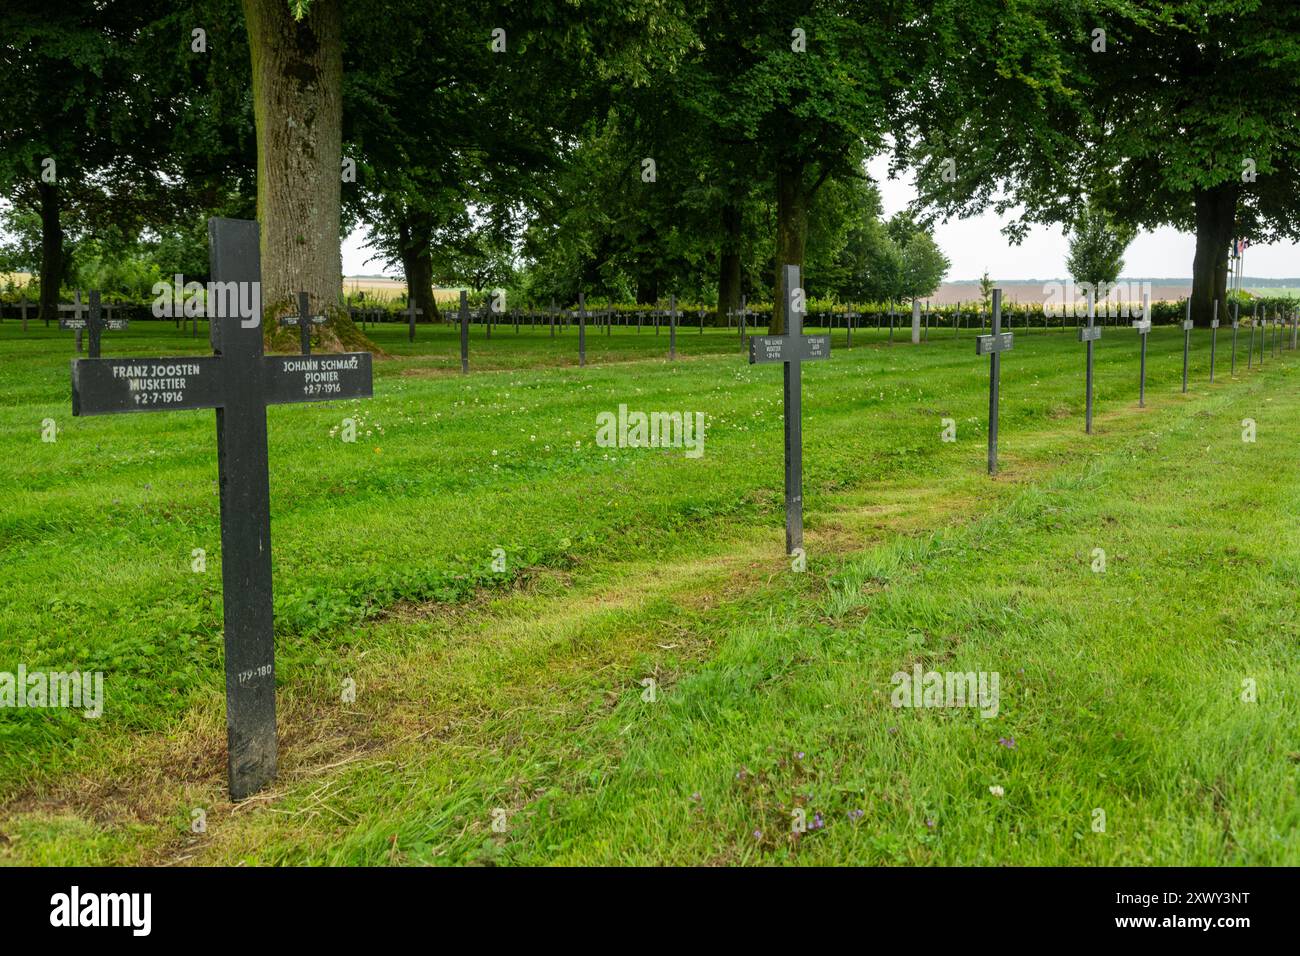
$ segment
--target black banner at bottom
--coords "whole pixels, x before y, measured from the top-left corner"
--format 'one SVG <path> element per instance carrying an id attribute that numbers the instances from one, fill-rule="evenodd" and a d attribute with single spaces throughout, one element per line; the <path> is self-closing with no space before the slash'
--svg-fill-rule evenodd
<path id="1" fill-rule="evenodd" d="M 1194 936 L 1228 946 L 1261 929 L 1272 936 L 1295 925 L 1290 905 L 1297 872 L 1283 869 L 717 869 L 589 870 L 567 869 L 0 869 L 0 913 L 10 945 L 33 935 L 133 942 L 146 939 L 187 942 L 254 939 L 330 945 L 453 924 L 497 943 L 516 932 L 525 938 L 563 928 L 564 939 L 591 937 L 607 927 L 668 941 L 684 915 L 734 940 L 787 927 L 805 938 L 835 925 L 861 938 L 879 931 L 915 941 L 925 948 L 960 940 L 979 947 L 1028 939 L 1155 938 L 1185 942 Z"/>

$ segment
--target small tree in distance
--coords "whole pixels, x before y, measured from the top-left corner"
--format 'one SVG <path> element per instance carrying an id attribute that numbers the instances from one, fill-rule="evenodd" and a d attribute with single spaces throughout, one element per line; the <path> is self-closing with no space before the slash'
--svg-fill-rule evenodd
<path id="1" fill-rule="evenodd" d="M 986 311 L 991 311 L 991 302 L 994 283 L 986 269 L 980 280 L 980 288 L 982 303 L 982 308 Z"/>
<path id="2" fill-rule="evenodd" d="M 1128 226 L 1116 224 L 1104 211 L 1085 205 L 1072 227 L 1066 266 L 1076 284 L 1087 284 L 1095 289 L 1098 302 L 1106 297 L 1110 287 L 1118 278 L 1124 266 L 1124 254 L 1136 231 Z"/>

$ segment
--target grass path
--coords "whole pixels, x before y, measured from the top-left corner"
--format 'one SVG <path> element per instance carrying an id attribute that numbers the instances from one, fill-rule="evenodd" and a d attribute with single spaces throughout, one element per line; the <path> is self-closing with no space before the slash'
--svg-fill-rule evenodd
<path id="1" fill-rule="evenodd" d="M 856 349 L 808 380 L 809 574 L 793 575 L 781 557 L 772 378 L 705 359 L 684 372 L 648 362 L 631 385 L 621 369 L 588 369 L 597 409 L 632 390 L 647 409 L 707 402 L 712 422 L 703 475 L 679 457 L 617 451 L 615 466 L 587 451 L 545 468 L 522 456 L 510 468 L 531 482 L 528 496 L 506 496 L 488 475 L 469 481 L 470 458 L 511 428 L 502 391 L 539 391 L 527 420 L 591 421 L 588 400 L 554 369 L 522 381 L 417 381 L 432 392 L 484 389 L 429 478 L 411 477 L 422 436 L 384 439 L 403 464 L 369 477 L 410 482 L 396 497 L 338 476 L 344 498 L 273 476 L 278 576 L 288 567 L 328 592 L 331 575 L 373 598 L 376 584 L 348 560 L 318 571 L 311 555 L 349 549 L 326 525 L 365 529 L 359 545 L 395 564 L 455 553 L 459 542 L 424 522 L 435 513 L 477 552 L 511 523 L 533 536 L 511 552 L 534 557 L 505 590 L 472 576 L 448 593 L 445 567 L 371 602 L 365 619 L 293 627 L 281 641 L 282 776 L 274 792 L 232 809 L 222 794 L 224 719 L 208 661 L 170 707 L 141 691 L 138 720 L 99 726 L 51 771 L 38 764 L 4 780 L 0 857 L 23 862 L 717 862 L 1296 862 L 1298 716 L 1295 697 L 1296 448 L 1285 437 L 1298 405 L 1289 360 L 1189 396 L 1171 395 L 1170 340 L 1154 350 L 1149 410 L 1106 401 L 1090 441 L 1077 422 L 1077 345 L 1050 340 L 1007 361 L 1004 477 L 991 482 L 981 474 L 980 369 L 964 351 Z M 890 675 L 918 663 L 927 669 L 1000 672 L 1003 704 L 995 720 L 953 710 L 896 710 L 889 705 Z M 83 512 L 44 526 L 27 540 L 54 550 L 96 511 L 64 477 L 48 476 L 50 493 Z M 173 416 L 183 446 L 163 475 L 202 470 L 202 431 Z M 115 600 L 108 594 L 43 614 L 72 624 Z M 420 404 L 397 366 L 384 372 L 393 406 Z M 134 462 L 117 462 L 100 479 L 130 497 Z M 1127 372 L 1118 359 L 1098 376 L 1102 397 L 1120 392 Z M 308 467 L 300 428 L 281 448 L 291 471 Z M 794 808 L 826 824 L 798 838 L 788 832 Z M 144 540 L 136 517 L 103 552 Z M 580 529 L 548 554 L 549 521 Z M 959 443 L 937 442 L 940 416 L 958 419 Z M 357 681 L 357 702 L 342 704 L 338 689 L 347 677 Z M 1259 442 L 1240 441 L 1244 417 L 1258 420 Z M 193 808 L 207 812 L 207 833 L 188 832 Z M 1107 550 L 1106 574 L 1090 571 L 1094 547 Z M 1244 679 L 1256 681 L 1258 703 L 1239 700 Z M 617 522 L 591 505 L 629 505 Z M 126 595 L 137 621 L 149 613 L 144 599 Z M 643 702 L 643 678 L 656 680 L 656 702 Z M 495 810 L 505 811 L 506 833 L 490 831 Z M 1094 809 L 1106 812 L 1106 833 L 1093 833 Z"/>

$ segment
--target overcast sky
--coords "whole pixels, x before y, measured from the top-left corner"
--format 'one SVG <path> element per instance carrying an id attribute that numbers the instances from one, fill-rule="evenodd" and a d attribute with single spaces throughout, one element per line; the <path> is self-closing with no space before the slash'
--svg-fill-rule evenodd
<path id="1" fill-rule="evenodd" d="M 1011 246 L 999 231 L 1008 220 L 990 212 L 980 216 L 936 225 L 935 238 L 952 263 L 948 281 L 979 279 L 986 269 L 994 279 L 1053 279 L 1066 277 L 1065 263 L 1069 246 L 1062 228 L 1034 227 L 1021 245 Z M 1155 232 L 1139 234 L 1126 252 L 1123 276 L 1133 278 L 1190 278 L 1195 245 L 1194 235 L 1163 227 Z M 1245 275 L 1258 278 L 1287 278 L 1300 275 L 1300 250 L 1292 243 L 1248 248 L 1245 257 Z M 888 160 L 883 154 L 868 165 L 868 171 L 880 186 L 885 216 L 892 215 L 916 197 L 911 181 L 887 180 Z"/>
<path id="2" fill-rule="evenodd" d="M 981 216 L 938 224 L 935 238 L 952 263 L 948 281 L 977 280 L 986 269 L 992 278 L 1001 280 L 1066 278 L 1065 261 L 1068 250 L 1064 232 L 1059 228 L 1035 227 L 1021 246 L 1010 245 L 999 231 L 1006 221 L 991 212 Z M 1127 251 L 1123 276 L 1133 278 L 1190 278 L 1195 237 L 1165 227 L 1152 233 L 1141 233 Z M 1245 258 L 1245 274 L 1250 277 L 1279 278 L 1300 276 L 1300 251 L 1294 243 L 1249 248 Z M 869 173 L 879 182 L 886 217 L 904 207 L 916 195 L 910 181 L 887 180 L 887 156 L 882 155 L 868 165 Z M 397 270 L 385 269 L 379 261 L 366 262 L 374 254 L 362 246 L 362 233 L 355 233 L 343 243 L 343 267 L 345 275 L 376 274 L 400 275 Z"/>

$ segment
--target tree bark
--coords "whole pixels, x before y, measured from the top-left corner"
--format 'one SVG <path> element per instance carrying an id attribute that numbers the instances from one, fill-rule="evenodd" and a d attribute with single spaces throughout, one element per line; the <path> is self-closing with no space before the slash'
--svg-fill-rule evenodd
<path id="1" fill-rule="evenodd" d="M 58 190 L 56 185 L 42 181 L 38 183 L 42 232 L 42 254 L 40 270 L 40 300 L 38 317 L 48 326 L 51 321 L 58 321 L 58 304 L 60 287 L 64 269 L 64 235 L 61 227 Z"/>
<path id="2" fill-rule="evenodd" d="M 432 289 L 432 258 L 431 253 L 432 231 L 430 224 L 422 217 L 411 216 L 399 223 L 399 250 L 409 295 L 413 295 L 416 306 L 423 313 L 424 321 L 433 322 L 442 321 Z"/>
<path id="3" fill-rule="evenodd" d="M 243 0 L 252 64 L 252 88 L 257 139 L 257 214 L 261 227 L 261 274 L 265 333 L 270 346 L 278 336 L 276 317 L 293 308 L 297 290 L 308 291 L 313 312 L 329 314 L 329 322 L 321 331 L 323 350 L 370 346 L 341 307 L 342 280 L 340 241 L 342 102 L 342 27 L 341 0 L 314 0 L 302 20 L 294 20 L 286 0 Z"/>
<path id="4" fill-rule="evenodd" d="M 1222 304 L 1226 295 L 1228 246 L 1234 237 L 1238 189 L 1237 183 L 1228 182 L 1209 189 L 1198 190 L 1195 194 L 1196 237 L 1191 298 L 1191 315 L 1195 325 L 1209 327 L 1213 314 L 1213 303 L 1217 298 Z M 1220 304 L 1220 319 L 1226 316 L 1225 306 Z"/>
<path id="5" fill-rule="evenodd" d="M 740 307 L 742 269 L 741 268 L 742 216 L 739 205 L 728 203 L 722 208 L 721 219 L 723 235 L 720 248 L 717 320 L 720 325 L 726 325 L 728 313 L 738 311 Z"/>
<path id="6" fill-rule="evenodd" d="M 659 300 L 658 275 L 654 268 L 653 264 L 647 261 L 643 266 L 643 270 L 637 278 L 637 305 L 655 305 Z"/>
<path id="7" fill-rule="evenodd" d="M 774 296 L 770 334 L 784 334 L 786 328 L 785 313 L 785 290 L 783 286 L 783 266 L 788 265 L 803 266 L 806 243 L 809 205 L 811 194 L 805 183 L 805 164 L 802 160 L 792 159 L 779 162 L 776 173 L 777 209 L 777 231 L 775 249 L 775 267 Z"/>

